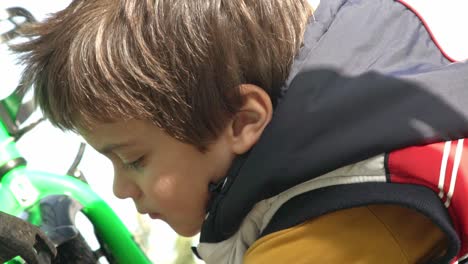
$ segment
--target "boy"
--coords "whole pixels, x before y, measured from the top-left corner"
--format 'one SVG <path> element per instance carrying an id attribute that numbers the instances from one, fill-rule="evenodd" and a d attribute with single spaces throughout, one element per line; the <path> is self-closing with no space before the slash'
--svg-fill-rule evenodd
<path id="1" fill-rule="evenodd" d="M 34 40 L 15 49 L 25 53 L 26 69 L 23 82 L 34 85 L 37 101 L 50 121 L 60 128 L 77 131 L 96 149 L 111 160 L 115 169 L 114 190 L 116 197 L 133 199 L 140 213 L 165 221 L 179 234 L 189 236 L 201 231 L 201 243 L 196 251 L 208 263 L 447 263 L 466 254 L 463 227 L 453 226 L 445 208 L 422 171 L 400 170 L 408 159 L 399 159 L 409 151 L 420 153 L 440 145 L 390 152 L 411 145 L 463 138 L 468 133 L 468 112 L 464 105 L 467 64 L 451 64 L 438 49 L 416 15 L 399 3 L 388 0 L 349 1 L 339 0 L 323 1 L 314 15 L 306 0 L 218 0 L 76 1 L 44 23 L 29 28 Z M 459 209 L 461 201 L 452 191 L 451 215 L 466 217 Z M 440 187 L 445 193 L 449 185 Z"/>

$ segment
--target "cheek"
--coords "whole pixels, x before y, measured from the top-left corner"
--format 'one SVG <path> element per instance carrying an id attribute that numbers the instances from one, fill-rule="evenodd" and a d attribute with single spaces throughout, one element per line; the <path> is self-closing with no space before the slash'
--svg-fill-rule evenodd
<path id="1" fill-rule="evenodd" d="M 201 181 L 190 181 L 191 177 L 178 177 L 175 175 L 166 174 L 164 175 L 160 175 L 155 179 L 149 181 L 144 184 L 144 190 L 146 198 L 152 203 L 160 209 L 171 210 L 190 210 L 192 209 L 199 210 L 205 206 L 208 199 L 208 191 Z"/>
<path id="2" fill-rule="evenodd" d="M 148 199 L 158 203 L 163 203 L 171 200 L 175 195 L 177 190 L 175 182 L 169 177 L 162 176 L 157 178 L 150 177 L 149 181 L 144 182 L 143 185 L 144 192 Z"/>

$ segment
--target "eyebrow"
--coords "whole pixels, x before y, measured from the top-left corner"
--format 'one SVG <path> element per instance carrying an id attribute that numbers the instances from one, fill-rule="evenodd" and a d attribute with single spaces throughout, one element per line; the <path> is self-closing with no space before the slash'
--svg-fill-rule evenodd
<path id="1" fill-rule="evenodd" d="M 97 151 L 103 154 L 107 154 L 116 149 L 117 149 L 131 145 L 128 143 L 122 143 L 120 144 L 110 144 L 103 147 L 101 148 L 103 149 L 97 149 Z"/>

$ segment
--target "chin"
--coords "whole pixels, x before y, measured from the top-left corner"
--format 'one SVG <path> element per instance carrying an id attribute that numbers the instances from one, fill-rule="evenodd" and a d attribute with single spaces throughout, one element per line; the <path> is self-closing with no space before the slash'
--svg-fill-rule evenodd
<path id="1" fill-rule="evenodd" d="M 190 227 L 172 227 L 177 234 L 183 237 L 192 237 L 196 235 L 200 232 L 201 228 L 201 226 L 192 226 Z"/>

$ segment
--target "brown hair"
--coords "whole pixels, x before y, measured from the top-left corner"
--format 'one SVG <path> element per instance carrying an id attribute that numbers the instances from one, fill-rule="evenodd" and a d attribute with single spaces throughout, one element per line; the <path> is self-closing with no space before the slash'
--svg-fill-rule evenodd
<path id="1" fill-rule="evenodd" d="M 30 26 L 25 32 L 35 38 L 28 43 L 15 47 L 16 51 L 23 52 L 22 57 L 26 67 L 23 77 L 23 84 L 33 85 L 37 102 L 48 119 L 61 129 L 75 130 L 80 127 L 86 127 L 94 122 L 105 122 L 121 119 L 142 119 L 151 120 L 173 137 L 201 148 L 206 147 L 226 125 L 226 121 L 238 110 L 242 103 L 239 93 L 239 85 L 245 83 L 255 84 L 266 90 L 273 99 L 286 78 L 293 59 L 301 45 L 306 24 L 312 11 L 306 0 L 95 0 L 91 1 L 75 0 L 66 9 L 55 14 L 42 23 Z"/>

